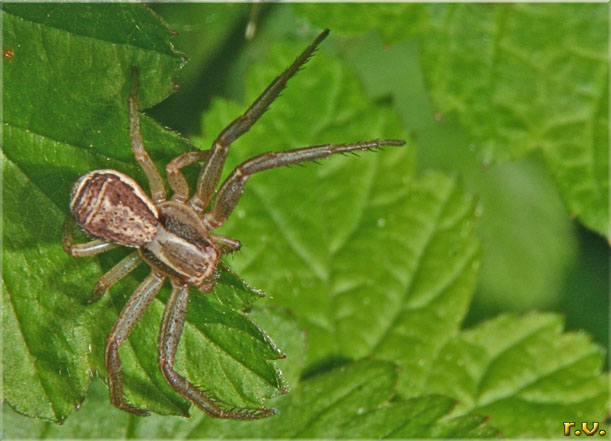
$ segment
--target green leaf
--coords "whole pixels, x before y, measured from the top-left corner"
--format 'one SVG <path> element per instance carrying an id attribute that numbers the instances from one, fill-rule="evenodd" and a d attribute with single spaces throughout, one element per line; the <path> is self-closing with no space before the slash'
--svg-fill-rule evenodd
<path id="1" fill-rule="evenodd" d="M 286 356 L 286 358 L 275 362 L 282 371 L 282 375 L 289 387 L 283 392 L 290 392 L 291 388 L 299 382 L 302 371 L 304 367 L 307 343 L 306 332 L 298 326 L 294 315 L 288 310 L 275 307 L 268 307 L 266 308 L 254 308 L 249 311 L 249 317 L 255 321 L 261 328 L 267 331 L 274 342 L 276 342 Z"/>
<path id="2" fill-rule="evenodd" d="M 330 28 L 334 32 L 350 35 L 362 33 L 373 30 L 377 31 L 385 43 L 391 44 L 404 39 L 408 36 L 419 32 L 421 27 L 427 23 L 428 13 L 427 8 L 420 4 L 375 3 L 341 4 L 312 4 L 295 4 L 295 12 L 320 28 Z"/>
<path id="3" fill-rule="evenodd" d="M 169 439 L 184 438 L 197 427 L 204 416 L 197 410 L 190 419 L 153 415 L 147 418 L 135 417 L 110 405 L 108 399 L 108 391 L 101 381 L 94 378 L 82 407 L 61 426 L 41 421 L 30 420 L 23 425 L 23 418 L 5 406 L 3 416 L 3 438 L 7 439 L 28 438 L 32 439 L 89 438 L 121 439 L 134 438 L 152 439 L 156 438 Z M 273 339 L 279 342 L 286 351 L 287 359 L 278 361 L 278 365 L 282 368 L 285 377 L 293 384 L 297 383 L 301 365 L 299 361 L 303 354 L 305 344 L 303 332 L 297 328 L 293 316 L 276 308 L 260 308 L 252 311 L 251 316 L 265 328 L 274 330 Z M 107 422 L 114 421 L 113 425 Z"/>
<path id="4" fill-rule="evenodd" d="M 237 214 L 221 230 L 226 234 L 240 238 L 248 251 L 236 257 L 234 266 L 238 272 L 273 294 L 274 303 L 291 308 L 309 334 L 308 365 L 324 364 L 331 358 L 357 359 L 372 353 L 390 360 L 399 359 L 409 365 L 410 374 L 401 379 L 401 388 L 406 390 L 419 381 L 417 372 L 426 372 L 437 347 L 457 331 L 471 296 L 478 264 L 478 246 L 473 237 L 474 205 L 454 181 L 438 173 L 430 173 L 418 179 L 413 178 L 413 154 L 409 148 L 391 149 L 377 155 L 363 153 L 361 161 L 333 157 L 321 167 L 307 167 L 302 170 L 278 170 L 251 178 L 237 209 Z M 326 58 L 321 52 L 308 64 L 306 72 L 292 80 L 282 97 L 243 140 L 238 140 L 228 161 L 232 165 L 263 150 L 259 146 L 274 150 L 328 142 L 339 142 L 380 137 L 402 137 L 396 118 L 383 106 L 370 106 L 356 79 L 340 61 Z M 253 69 L 248 89 L 251 99 L 304 45 L 273 48 L 274 60 Z M 204 120 L 205 134 L 211 138 L 239 113 L 239 105 L 218 101 Z M 419 351 L 406 350 L 394 340 L 410 336 Z"/>
<path id="5" fill-rule="evenodd" d="M 541 150 L 569 210 L 587 226 L 609 238 L 608 223 L 609 166 L 608 161 L 608 21 L 607 6 L 591 4 L 556 5 L 513 4 L 509 5 L 432 5 L 432 26 L 423 39 L 422 63 L 432 96 L 439 112 L 456 112 L 461 122 L 470 134 L 485 163 L 516 159 L 535 149 Z"/>
<path id="6" fill-rule="evenodd" d="M 354 34 L 376 29 L 385 43 L 395 43 L 416 35 L 421 45 L 421 59 L 424 77 L 438 116 L 455 112 L 471 138 L 470 146 L 477 151 L 485 166 L 498 162 L 517 159 L 534 150 L 541 150 L 557 186 L 569 211 L 588 227 L 609 238 L 608 219 L 609 172 L 608 123 L 608 14 L 605 6 L 592 4 L 560 5 L 515 4 L 511 5 L 367 5 L 298 5 L 296 12 L 319 27 L 329 27 L 339 33 Z"/>
<path id="7" fill-rule="evenodd" d="M 137 418 L 108 404 L 108 389 L 99 379 L 94 377 L 83 405 L 61 425 L 52 423 L 42 420 L 30 418 L 26 419 L 12 410 L 6 403 L 3 409 L 3 427 L 2 431 L 3 439 L 98 439 L 102 437 L 106 439 L 118 439 L 125 438 L 126 429 Z"/>
<path id="8" fill-rule="evenodd" d="M 561 432 L 563 421 L 604 421 L 608 404 L 608 375 L 601 375 L 603 350 L 582 333 L 562 333 L 563 324 L 561 318 L 553 314 L 532 313 L 521 317 L 516 315 L 503 315 L 464 332 L 448 342 L 440 352 L 426 380 L 426 387 L 430 392 L 449 394 L 457 399 L 459 403 L 454 410 L 453 415 L 462 415 L 473 412 L 490 416 L 492 425 L 501 429 L 505 437 L 557 437 Z"/>
<path id="9" fill-rule="evenodd" d="M 4 173 L 4 299 L 3 332 L 18 351 L 5 351 L 3 375 L 5 398 L 19 413 L 62 422 L 84 399 L 93 370 L 105 378 L 104 341 L 128 296 L 147 273 L 144 268 L 138 269 L 95 306 L 83 306 L 97 279 L 126 253 L 121 250 L 97 258 L 71 259 L 61 247 L 61 225 L 68 211 L 69 188 L 79 175 L 96 168 L 114 168 L 146 182 L 130 151 L 126 99 L 131 82 L 131 68 L 138 65 L 141 85 L 139 97 L 143 107 L 154 105 L 174 89 L 171 77 L 184 61 L 172 48 L 169 29 L 152 13 L 141 5 L 4 4 L 3 18 L 6 46 L 15 53 L 5 64 L 3 155 Z M 188 320 L 176 361 L 177 370 L 232 407 L 260 407 L 262 401 L 287 388 L 273 361 L 283 355 L 266 334 L 241 312 L 262 295 L 236 276 L 223 269 L 217 290 L 211 296 L 193 295 Z M 167 386 L 157 366 L 156 347 L 166 287 L 121 349 L 127 400 L 160 413 L 186 414 L 190 403 Z M 189 149 L 189 144 L 146 118 L 141 122 L 146 147 L 162 168 L 174 156 Z"/>
<path id="10" fill-rule="evenodd" d="M 483 244 L 481 271 L 472 311 L 489 316 L 502 310 L 525 310 L 529 308 L 550 308 L 558 301 L 565 279 L 562 275 L 567 274 L 575 263 L 577 246 L 576 230 L 540 155 L 533 155 L 518 161 L 482 168 L 481 161 L 469 147 L 470 142 L 454 115 L 437 119 L 427 96 L 421 72 L 419 46 L 413 39 L 386 47 L 374 33 L 345 40 L 338 52 L 357 73 L 370 97 L 392 97 L 394 105 L 417 140 L 419 170 L 440 169 L 459 175 L 466 191 L 475 195 L 478 201 L 479 218 L 475 229 Z"/>
<path id="11" fill-rule="evenodd" d="M 397 150 L 367 158 L 366 164 L 331 158 L 323 167 L 298 170 L 276 170 L 250 180 L 234 217 L 224 228 L 225 234 L 238 235 L 248 251 L 237 257 L 234 266 L 243 275 L 270 293 L 274 303 L 291 307 L 310 336 L 306 374 L 370 354 L 399 363 L 402 367 L 398 380 L 399 393 L 416 398 L 431 391 L 430 372 L 435 370 L 450 341 L 460 335 L 459 327 L 471 298 L 479 261 L 478 245 L 473 236 L 474 205 L 454 181 L 438 173 L 429 173 L 413 179 L 408 150 Z M 262 151 L 292 148 L 308 143 L 320 143 L 353 133 L 357 140 L 367 136 L 363 131 L 388 133 L 391 116 L 384 117 L 381 130 L 375 112 L 383 112 L 383 106 L 369 106 L 354 78 L 337 59 L 324 58 L 324 49 L 308 65 L 306 71 L 291 81 L 283 96 L 250 132 L 233 147 L 229 161 L 233 165 Z M 286 65 L 299 49 L 284 49 L 285 44 L 271 50 L 275 57 L 263 66 L 254 66 L 248 81 L 251 100 L 281 68 L 277 65 Z M 225 124 L 240 114 L 240 106 L 219 99 L 205 117 L 206 145 Z M 602 379 L 595 370 L 582 372 L 579 384 L 600 383 Z M 479 418 L 464 411 L 456 427 Z M 596 398 L 586 403 L 593 408 L 605 408 Z M 443 366 L 446 371 L 459 368 L 460 360 L 454 360 L 455 366 Z M 504 432 L 510 423 L 506 420 L 497 426 Z M 342 134 L 336 134 L 337 120 L 342 121 Z M 486 415 L 488 409 L 472 408 L 479 414 Z M 575 411 L 579 405 L 571 402 L 566 408 Z M 435 391 L 455 397 L 440 387 Z"/>
<path id="12" fill-rule="evenodd" d="M 5 437 L 49 439 L 82 437 L 93 433 L 95 437 L 111 438 L 174 439 L 197 438 L 313 438 L 406 438 L 410 437 L 471 438 L 498 438 L 498 432 L 487 424 L 483 416 L 447 417 L 455 403 L 452 399 L 435 394 L 408 400 L 392 400 L 396 371 L 392 364 L 379 362 L 362 362 L 340 368 L 304 381 L 290 394 L 278 401 L 279 414 L 271 418 L 246 423 L 237 421 L 220 420 L 199 414 L 187 420 L 177 418 L 154 416 L 144 419 L 131 416 L 112 407 L 104 405 L 107 399 L 103 386 L 96 380 L 92 385 L 91 392 L 81 411 L 69 419 L 63 427 L 41 422 L 25 426 L 19 424 L 19 416 L 4 408 L 4 420 L 8 429 L 4 433 Z M 94 422 L 90 422 L 90 414 L 96 415 Z M 106 424 L 110 419 L 117 424 Z"/>
<path id="13" fill-rule="evenodd" d="M 249 438 L 393 438 L 446 436 L 451 433 L 453 437 L 496 437 L 498 433 L 485 425 L 482 418 L 457 418 L 446 421 L 442 420 L 455 404 L 452 399 L 440 396 L 427 396 L 411 400 L 389 401 L 392 396 L 396 379 L 396 370 L 393 364 L 381 362 L 361 362 L 342 367 L 304 381 L 286 397 L 277 401 L 278 415 L 272 418 L 256 421 L 247 425 L 229 421 L 216 420 L 205 417 L 188 433 L 187 438 L 208 438 L 221 436 L 228 439 Z"/>
<path id="14" fill-rule="evenodd" d="M 493 437 L 499 434 L 486 423 L 514 436 L 548 434 L 566 416 L 601 418 L 606 405 L 598 390 L 605 390 L 606 378 L 600 375 L 601 351 L 581 335 L 562 333 L 557 319 L 551 316 L 504 317 L 464 332 L 458 330 L 472 295 L 481 252 L 473 232 L 476 205 L 455 180 L 435 171 L 415 177 L 414 150 L 409 146 L 362 154 L 360 159 L 334 157 L 319 166 L 284 168 L 253 176 L 234 215 L 221 232 L 240 238 L 245 248 L 230 263 L 239 275 L 268 292 L 263 308 L 255 308 L 250 316 L 268 330 L 276 345 L 249 318 L 233 310 L 248 308 L 260 295 L 234 274 L 223 271 L 218 290 L 208 297 L 193 293 L 185 335 L 179 349 L 177 369 L 220 399 L 236 405 L 264 405 L 277 408 L 280 414 L 266 420 L 243 422 L 215 420 L 196 410 L 190 420 L 173 417 L 136 418 L 110 406 L 105 388 L 96 383 L 81 410 L 62 427 L 40 422 L 30 425 L 6 408 L 4 435 L 31 438 L 88 436 L 110 438 L 290 437 L 393 438 L 422 437 Z M 7 215 L 5 219 L 5 295 L 11 308 L 4 311 L 5 334 L 21 352 L 3 355 L 12 365 L 23 366 L 23 372 L 8 371 L 9 382 L 28 380 L 33 392 L 46 374 L 65 388 L 65 412 L 79 406 L 84 394 L 66 382 L 89 381 L 88 372 L 65 379 L 54 372 L 38 371 L 18 326 L 45 343 L 34 347 L 54 368 L 68 362 L 65 372 L 79 372 L 79 360 L 104 375 L 103 342 L 122 305 L 146 272 L 144 265 L 94 307 L 81 307 L 96 279 L 125 253 L 121 249 L 95 259 L 69 260 L 58 243 L 71 183 L 78 175 L 93 168 L 113 166 L 144 181 L 131 156 L 126 127 L 125 104 L 129 82 L 128 69 L 117 83 L 112 105 L 118 122 L 106 136 L 117 143 L 111 147 L 101 135 L 85 155 L 86 143 L 44 138 L 44 134 L 5 124 L 5 182 Z M 405 136 L 402 125 L 387 102 L 371 102 L 353 72 L 337 57 L 328 56 L 325 49 L 334 45 L 332 36 L 257 124 L 232 146 L 225 174 L 241 161 L 260 153 L 322 143 Z M 185 414 L 189 404 L 167 387 L 156 365 L 155 346 L 167 289 L 163 291 L 122 349 L 129 400 L 163 413 Z M 218 99 L 204 119 L 204 148 L 314 38 L 296 31 L 280 45 L 267 47 L 268 59 L 253 65 L 247 78 L 247 97 L 242 105 Z M 145 143 L 160 167 L 189 146 L 144 118 Z M 30 402 L 35 412 L 54 414 L 49 399 Z M 272 398 L 284 386 L 279 368 L 293 386 L 290 393 Z M 163 92 L 168 76 L 149 84 Z M 70 98 L 68 83 L 58 81 L 63 97 Z M 41 304 L 46 308 L 40 315 L 30 312 Z M 271 362 L 279 356 L 279 346 L 288 358 Z M 84 111 L 95 112 L 96 100 Z M 514 404 L 520 420 L 511 417 Z M 45 325 L 56 333 L 42 334 Z M 117 421 L 111 428 L 100 421 Z M 307 331 L 307 350 L 301 330 Z M 543 419 L 528 426 L 538 414 Z"/>
<path id="15" fill-rule="evenodd" d="M 81 325 L 89 319 L 75 296 L 70 295 L 81 276 L 90 273 L 93 281 L 94 266 L 90 262 L 79 267 L 63 253 L 59 241 L 54 245 L 50 238 L 59 237 L 63 213 L 34 187 L 18 166 L 3 155 L 4 190 L 3 311 L 3 335 L 5 347 L 3 354 L 3 375 L 4 397 L 16 409 L 23 414 L 61 421 L 82 402 L 89 383 L 88 346 L 90 335 L 87 326 Z M 5 151 L 9 143 L 5 134 Z"/>

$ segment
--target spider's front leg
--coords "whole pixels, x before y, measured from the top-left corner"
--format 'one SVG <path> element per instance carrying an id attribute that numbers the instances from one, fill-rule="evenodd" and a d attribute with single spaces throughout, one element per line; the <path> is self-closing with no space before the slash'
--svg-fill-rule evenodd
<path id="1" fill-rule="evenodd" d="M 141 416 L 146 416 L 150 414 L 149 411 L 140 409 L 126 402 L 123 395 L 123 380 L 121 363 L 119 355 L 119 348 L 122 343 L 126 341 L 134 327 L 144 314 L 161 288 L 165 278 L 154 271 L 152 271 L 150 275 L 141 283 L 131 296 L 121 312 L 106 341 L 105 356 L 105 361 L 109 377 L 109 383 L 110 397 L 112 404 L 119 408 Z"/>
<path id="2" fill-rule="evenodd" d="M 137 98 L 138 88 L 138 71 L 135 65 L 132 69 L 132 82 L 131 93 L 128 102 L 130 134 L 131 146 L 136 159 L 145 172 L 149 181 L 152 199 L 155 204 L 161 203 L 166 200 L 166 192 L 162 177 L 148 154 L 144 148 L 143 140 L 140 129 L 139 107 Z"/>
<path id="3" fill-rule="evenodd" d="M 219 227 L 225 222 L 236 206 L 243 191 L 246 183 L 252 174 L 274 168 L 325 158 L 333 154 L 344 153 L 361 150 L 370 150 L 385 146 L 400 146 L 406 143 L 402 140 L 374 140 L 362 142 L 345 144 L 332 144 L 309 147 L 286 151 L 266 153 L 255 157 L 239 165 L 227 178 L 219 190 L 212 210 L 204 214 L 203 223 L 211 230 Z"/>
<path id="4" fill-rule="evenodd" d="M 168 383 L 173 389 L 188 399 L 201 409 L 210 415 L 218 418 L 239 419 L 258 419 L 273 415 L 277 412 L 273 409 L 264 408 L 256 410 L 243 409 L 239 410 L 227 410 L 222 408 L 211 398 L 174 370 L 173 366 L 176 353 L 186 318 L 188 305 L 189 285 L 174 283 L 172 292 L 167 302 L 162 321 L 160 336 L 158 361 L 162 372 Z"/>
<path id="5" fill-rule="evenodd" d="M 289 80 L 311 56 L 317 47 L 330 33 L 326 28 L 282 74 L 278 76 L 244 113 L 225 128 L 213 143 L 208 161 L 202 169 L 197 181 L 196 192 L 189 202 L 196 212 L 201 212 L 207 207 L 211 200 L 221 175 L 224 163 L 230 146 L 233 141 L 250 129 L 284 88 Z"/>

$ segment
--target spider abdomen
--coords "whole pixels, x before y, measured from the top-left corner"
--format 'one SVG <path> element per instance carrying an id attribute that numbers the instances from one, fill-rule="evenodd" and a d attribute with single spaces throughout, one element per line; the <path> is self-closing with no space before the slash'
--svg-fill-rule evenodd
<path id="1" fill-rule="evenodd" d="M 95 170 L 81 177 L 74 185 L 71 196 L 70 209 L 78 225 L 91 236 L 127 246 L 140 247 L 152 241 L 160 227 L 157 209 L 150 199 L 133 179 L 115 170 Z"/>

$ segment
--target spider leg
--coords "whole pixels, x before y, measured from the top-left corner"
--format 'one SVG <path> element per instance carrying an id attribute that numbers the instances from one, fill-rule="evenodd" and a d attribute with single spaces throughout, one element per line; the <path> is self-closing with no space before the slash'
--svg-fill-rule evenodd
<path id="1" fill-rule="evenodd" d="M 94 288 L 93 294 L 89 300 L 87 300 L 86 304 L 91 304 L 97 302 L 103 295 L 106 291 L 108 289 L 136 268 L 142 263 L 142 259 L 140 258 L 139 253 L 136 251 L 128 255 L 101 277 L 98 280 Z"/>
<path id="2" fill-rule="evenodd" d="M 125 342 L 134 327 L 141 318 L 159 291 L 166 277 L 159 275 L 152 271 L 150 275 L 142 282 L 134 292 L 122 310 L 117 321 L 107 338 L 105 352 L 105 361 L 109 376 L 109 386 L 111 402 L 117 407 L 140 416 L 146 416 L 150 414 L 149 411 L 140 409 L 126 402 L 123 396 L 123 380 L 121 364 L 119 353 L 119 348 L 123 342 Z"/>
<path id="3" fill-rule="evenodd" d="M 73 257 L 82 257 L 96 255 L 116 248 L 120 245 L 98 239 L 82 244 L 74 244 L 73 227 L 74 222 L 72 216 L 68 215 L 63 225 L 62 238 L 62 245 L 67 254 L 71 255 Z"/>
<path id="4" fill-rule="evenodd" d="M 203 223 L 211 230 L 219 227 L 225 222 L 236 206 L 243 191 L 246 183 L 252 174 L 270 169 L 328 157 L 333 154 L 350 152 L 358 150 L 368 150 L 377 148 L 384 145 L 399 146 L 406 144 L 404 140 L 373 140 L 363 142 L 344 144 L 332 144 L 308 147 L 279 152 L 271 152 L 259 155 L 239 165 L 226 179 L 219 190 L 212 210 L 204 214 Z"/>
<path id="5" fill-rule="evenodd" d="M 131 93 L 128 102 L 129 114 L 130 136 L 132 149 L 137 161 L 143 169 L 148 178 L 153 202 L 157 204 L 166 200 L 166 193 L 162 177 L 148 154 L 144 148 L 143 140 L 140 130 L 140 126 L 139 109 L 137 97 L 138 89 L 138 71 L 135 65 L 132 69 L 132 82 Z"/>
<path id="6" fill-rule="evenodd" d="M 167 302 L 162 321 L 160 337 L 158 362 L 166 380 L 173 389 L 184 396 L 205 412 L 214 417 L 234 419 L 256 419 L 270 416 L 276 413 L 274 409 L 264 409 L 251 410 L 247 409 L 235 410 L 227 410 L 222 408 L 211 398 L 205 393 L 175 371 L 173 367 L 176 352 L 184 326 L 187 313 L 189 286 L 180 284 L 173 284 L 172 292 Z"/>
<path id="7" fill-rule="evenodd" d="M 213 143 L 208 161 L 202 169 L 198 178 L 196 192 L 189 202 L 195 212 L 201 212 L 208 206 L 220 177 L 228 150 L 231 143 L 248 130 L 262 115 L 285 87 L 288 81 L 310 57 L 320 43 L 327 37 L 329 30 L 325 29 L 282 74 L 278 76 L 244 113 L 225 128 Z"/>
<path id="8" fill-rule="evenodd" d="M 210 149 L 205 151 L 195 151 L 182 154 L 173 159 L 166 167 L 166 172 L 169 184 L 174 193 L 171 199 L 172 201 L 185 202 L 189 196 L 189 187 L 183 175 L 180 171 L 183 167 L 199 162 L 206 162 L 211 153 Z"/>
<path id="9" fill-rule="evenodd" d="M 216 243 L 221 246 L 223 254 L 229 254 L 237 251 L 241 249 L 242 243 L 238 240 L 227 236 L 219 235 L 214 234 L 210 236 L 212 240 Z"/>

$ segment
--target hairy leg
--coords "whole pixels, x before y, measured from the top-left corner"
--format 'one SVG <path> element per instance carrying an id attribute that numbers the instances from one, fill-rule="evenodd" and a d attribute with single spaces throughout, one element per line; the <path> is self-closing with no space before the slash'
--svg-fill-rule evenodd
<path id="1" fill-rule="evenodd" d="M 329 31 L 325 29 L 304 51 L 282 74 L 278 76 L 244 113 L 223 130 L 213 144 L 208 162 L 202 169 L 198 179 L 195 195 L 190 200 L 191 206 L 198 212 L 203 211 L 208 205 L 211 200 L 220 177 L 228 150 L 232 142 L 248 130 L 261 116 L 284 88 L 289 80 L 302 66 L 310 57 L 317 47 L 327 36 Z"/>
<path id="2" fill-rule="evenodd" d="M 98 280 L 94 288 L 93 294 L 86 304 L 91 304 L 97 302 L 107 290 L 124 277 L 140 265 L 142 261 L 137 251 L 135 251 L 128 255 L 101 277 Z"/>
<path id="3" fill-rule="evenodd" d="M 139 109 L 137 97 L 138 89 L 138 71 L 135 65 L 132 69 L 132 82 L 131 93 L 128 102 L 129 115 L 130 135 L 132 149 L 136 159 L 143 169 L 148 179 L 153 202 L 157 204 L 166 200 L 166 193 L 162 177 L 148 154 L 144 148 L 140 127 Z"/>
<path id="4" fill-rule="evenodd" d="M 131 296 L 121 312 L 118 319 L 110 333 L 106 341 L 105 360 L 109 376 L 110 401 L 117 407 L 140 416 L 150 415 L 149 411 L 140 409 L 126 402 L 123 395 L 123 380 L 121 363 L 119 355 L 119 348 L 127 339 L 134 327 L 141 318 L 154 299 L 161 287 L 165 278 L 157 274 L 153 271 L 138 287 Z"/>
<path id="5" fill-rule="evenodd" d="M 184 326 L 187 313 L 189 290 L 187 285 L 173 284 L 172 292 L 168 300 L 162 321 L 160 337 L 158 362 L 166 380 L 173 389 L 184 396 L 209 415 L 219 418 L 240 419 L 256 419 L 270 416 L 276 413 L 274 409 L 258 409 L 226 410 L 222 408 L 212 399 L 201 390 L 175 371 L 173 367 L 176 352 Z"/>
<path id="6" fill-rule="evenodd" d="M 213 241 L 222 247 L 222 254 L 229 254 L 237 251 L 241 249 L 241 242 L 238 240 L 227 236 L 219 235 L 215 234 L 210 236 Z"/>
<path id="7" fill-rule="evenodd" d="M 400 146 L 406 143 L 402 140 L 372 140 L 372 141 L 344 144 L 332 144 L 308 147 L 287 151 L 266 153 L 255 157 L 239 165 L 228 177 L 222 185 L 218 192 L 213 209 L 204 215 L 204 224 L 211 230 L 219 227 L 225 222 L 236 206 L 249 178 L 255 173 L 274 168 L 325 158 L 333 154 L 375 149 L 385 145 L 392 146 Z"/>

